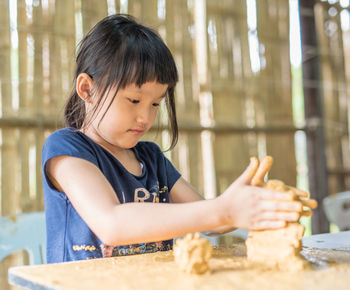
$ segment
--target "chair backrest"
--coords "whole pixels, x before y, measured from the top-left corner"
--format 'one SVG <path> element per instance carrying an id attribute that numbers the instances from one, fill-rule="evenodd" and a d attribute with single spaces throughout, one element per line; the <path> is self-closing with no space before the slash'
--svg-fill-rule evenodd
<path id="1" fill-rule="evenodd" d="M 15 251 L 25 249 L 29 254 L 30 265 L 46 263 L 46 255 L 45 251 L 46 247 L 46 237 L 45 216 L 45 212 L 32 212 L 30 213 L 25 213 L 9 216 L 0 217 L 0 261 Z"/>
<path id="2" fill-rule="evenodd" d="M 337 225 L 341 231 L 350 229 L 350 191 L 344 191 L 346 192 L 341 192 L 330 196 L 323 199 L 323 204 L 325 212 L 329 222 L 333 223 Z"/>

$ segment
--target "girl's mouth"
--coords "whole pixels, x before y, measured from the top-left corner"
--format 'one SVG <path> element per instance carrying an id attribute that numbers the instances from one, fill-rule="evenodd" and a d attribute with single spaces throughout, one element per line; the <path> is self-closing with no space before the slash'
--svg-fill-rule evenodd
<path id="1" fill-rule="evenodd" d="M 129 131 L 132 133 L 137 134 L 141 134 L 145 132 L 145 130 L 137 129 L 130 129 Z"/>

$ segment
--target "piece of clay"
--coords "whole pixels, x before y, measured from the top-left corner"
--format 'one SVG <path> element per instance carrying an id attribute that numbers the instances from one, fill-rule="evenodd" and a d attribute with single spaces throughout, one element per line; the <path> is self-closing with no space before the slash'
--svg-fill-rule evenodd
<path id="1" fill-rule="evenodd" d="M 200 237 L 199 233 L 193 234 L 187 234 L 184 238 L 176 240 L 173 251 L 176 263 L 182 271 L 191 274 L 203 274 L 210 270 L 209 269 L 208 262 L 212 254 L 213 250 L 211 243 L 206 239 Z"/>
<path id="2" fill-rule="evenodd" d="M 288 223 L 286 227 L 281 229 L 253 231 L 250 232 L 246 241 L 247 253 L 248 262 L 262 264 L 266 266 L 283 270 L 294 271 L 303 269 L 306 263 L 300 255 L 301 245 L 301 241 L 304 231 L 304 227 L 297 222 L 292 223 Z M 278 180 L 269 180 L 264 184 L 264 178 L 271 168 L 273 161 L 273 157 L 266 156 L 256 170 L 256 158 L 251 160 L 254 174 L 252 178 L 251 184 L 255 186 L 265 187 L 264 188 L 281 192 L 290 196 L 291 201 L 299 201 L 305 207 L 312 209 L 317 208 L 317 202 L 312 199 L 304 199 L 309 197 L 308 193 L 299 189 L 289 186 Z M 303 210 L 300 216 L 311 216 L 311 210 Z"/>
<path id="3" fill-rule="evenodd" d="M 289 223 L 285 228 L 270 230 L 254 231 L 250 231 L 248 235 L 248 239 L 246 240 L 247 254 L 248 261 L 251 263 L 257 263 L 268 267 L 281 270 L 296 271 L 304 269 L 306 263 L 299 253 L 302 245 L 301 241 L 304 231 L 304 227 L 298 223 Z"/>

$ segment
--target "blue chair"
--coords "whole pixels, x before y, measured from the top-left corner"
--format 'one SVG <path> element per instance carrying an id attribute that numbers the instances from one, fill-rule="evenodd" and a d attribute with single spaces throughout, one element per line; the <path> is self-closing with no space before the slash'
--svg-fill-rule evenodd
<path id="1" fill-rule="evenodd" d="M 9 216 L 0 217 L 0 261 L 2 261 L 5 257 L 18 250 L 26 250 L 29 254 L 29 261 L 30 265 L 41 264 L 46 263 L 46 255 L 45 251 L 46 247 L 46 237 L 45 216 L 45 212 L 34 212 L 30 213 L 25 213 Z"/>

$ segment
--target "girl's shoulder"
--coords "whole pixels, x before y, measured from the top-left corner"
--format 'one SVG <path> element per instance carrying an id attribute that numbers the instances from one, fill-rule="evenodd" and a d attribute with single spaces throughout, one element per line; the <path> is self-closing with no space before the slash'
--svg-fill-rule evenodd
<path id="1" fill-rule="evenodd" d="M 79 130 L 74 128 L 68 127 L 60 129 L 59 129 L 53 132 L 48 136 L 47 140 L 54 139 L 67 139 L 76 138 L 79 134 Z"/>
<path id="2" fill-rule="evenodd" d="M 75 144 L 80 146 L 83 142 L 84 144 L 89 143 L 88 138 L 84 137 L 85 135 L 78 130 L 74 128 L 66 127 L 68 128 L 63 128 L 53 132 L 48 136 L 45 142 L 45 145 L 49 145 L 53 144 L 57 146 L 58 145 L 69 145 L 67 144 L 73 145 Z"/>
<path id="3" fill-rule="evenodd" d="M 44 162 L 53 157 L 61 155 L 68 155 L 72 156 L 79 157 L 89 160 L 95 160 L 96 150 L 92 141 L 87 138 L 83 133 L 74 128 L 64 128 L 56 131 L 50 134 L 47 138 L 44 144 L 42 151 L 42 158 Z"/>

